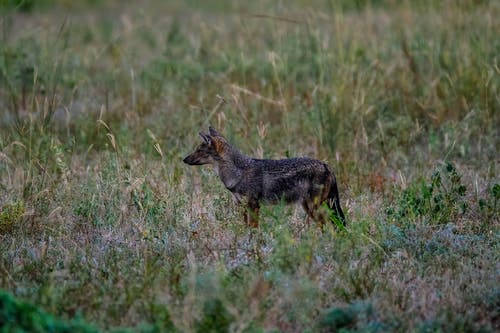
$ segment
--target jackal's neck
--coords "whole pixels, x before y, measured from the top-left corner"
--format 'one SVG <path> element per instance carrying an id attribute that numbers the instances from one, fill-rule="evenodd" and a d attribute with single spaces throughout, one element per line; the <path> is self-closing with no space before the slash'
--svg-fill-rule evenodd
<path id="1" fill-rule="evenodd" d="M 214 166 L 216 172 L 219 176 L 221 180 L 225 185 L 228 189 L 232 191 L 241 180 L 243 174 L 243 170 L 247 168 L 251 161 L 251 158 L 243 154 L 233 147 L 229 146 L 225 153 L 222 157 Z"/>
<path id="2" fill-rule="evenodd" d="M 223 159 L 223 163 L 229 166 L 240 169 L 244 169 L 249 164 L 252 159 L 251 157 L 247 156 L 239 151 L 239 150 L 232 146 L 230 146 L 225 155 Z"/>

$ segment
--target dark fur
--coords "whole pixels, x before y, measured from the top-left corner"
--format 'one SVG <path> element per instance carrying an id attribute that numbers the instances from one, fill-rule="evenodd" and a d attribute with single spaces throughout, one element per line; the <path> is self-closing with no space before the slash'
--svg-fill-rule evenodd
<path id="1" fill-rule="evenodd" d="M 247 199 L 248 211 L 245 220 L 254 227 L 258 227 L 258 214 L 261 202 L 275 203 L 283 199 L 286 203 L 300 202 L 309 216 L 318 221 L 322 226 L 326 219 L 325 212 L 320 210 L 321 204 L 326 201 L 330 208 L 343 225 L 345 225 L 345 217 L 340 206 L 339 195 L 335 177 L 326 164 L 318 160 L 307 158 L 293 158 L 277 160 L 251 158 L 241 153 L 231 145 L 214 129 L 210 126 L 208 134 L 199 133 L 204 142 L 195 151 L 183 160 L 187 164 L 194 165 L 212 164 L 227 189 L 231 191 L 239 203 L 243 197 Z"/>

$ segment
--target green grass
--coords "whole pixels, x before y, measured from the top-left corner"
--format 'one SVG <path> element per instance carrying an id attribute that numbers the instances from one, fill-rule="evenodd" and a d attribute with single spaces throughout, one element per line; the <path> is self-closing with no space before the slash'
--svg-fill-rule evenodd
<path id="1" fill-rule="evenodd" d="M 71 329 L 112 331 L 247 332 L 492 332 L 500 329 L 498 284 L 500 197 L 499 161 L 500 129 L 499 7 L 496 1 L 297 1 L 287 2 L 178 1 L 118 2 L 45 0 L 0 2 L 0 285 L 0 331 L 66 331 Z M 249 230 L 229 193 L 209 168 L 191 168 L 181 162 L 211 123 L 246 154 L 269 158 L 306 155 L 326 161 L 335 170 L 348 223 L 348 230 L 320 232 L 316 225 L 305 225 L 305 214 L 299 206 L 263 206 L 260 230 Z"/>

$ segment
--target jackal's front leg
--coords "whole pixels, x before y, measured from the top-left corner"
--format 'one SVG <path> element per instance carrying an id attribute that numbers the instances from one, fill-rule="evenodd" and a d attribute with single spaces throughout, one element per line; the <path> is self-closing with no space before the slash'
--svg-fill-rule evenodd
<path id="1" fill-rule="evenodd" d="M 245 212 L 245 220 L 246 224 L 254 228 L 258 228 L 259 224 L 259 213 L 260 205 L 258 201 L 254 200 L 250 200 L 248 203 L 247 208 Z"/>

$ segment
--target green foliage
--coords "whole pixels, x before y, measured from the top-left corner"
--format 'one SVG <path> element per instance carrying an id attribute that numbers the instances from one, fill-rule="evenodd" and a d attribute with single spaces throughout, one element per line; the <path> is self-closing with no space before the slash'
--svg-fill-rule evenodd
<path id="1" fill-rule="evenodd" d="M 337 307 L 326 310 L 318 324 L 318 326 L 322 332 L 383 332 L 392 331 L 390 326 L 379 321 L 374 310 L 372 305 L 360 302 L 356 302 L 344 307 Z"/>
<path id="2" fill-rule="evenodd" d="M 333 308 L 335 309 L 328 310 L 324 317 L 320 323 L 320 327 L 334 331 L 341 330 L 339 329 L 352 327 L 356 320 L 356 313 L 349 308 L 345 309 L 341 308 Z"/>
<path id="3" fill-rule="evenodd" d="M 460 214 L 464 214 L 468 208 L 467 202 L 464 197 L 467 191 L 466 187 L 461 181 L 461 177 L 456 170 L 452 163 L 448 162 L 443 166 L 436 169 L 432 175 L 429 182 L 419 182 L 409 187 L 402 192 L 397 206 L 388 210 L 389 217 L 394 218 L 399 221 L 403 221 L 408 219 L 413 220 L 416 218 L 425 217 L 429 223 L 445 223 L 455 218 Z"/>
<path id="4" fill-rule="evenodd" d="M 72 320 L 66 321 L 55 317 L 27 302 L 20 301 L 8 293 L 0 289 L 0 332 L 22 332 L 45 333 L 58 333 L 69 332 L 82 333 L 101 332 L 98 328 L 86 322 L 78 316 Z M 157 320 L 154 325 L 141 324 L 133 328 L 114 328 L 108 331 L 114 333 L 137 332 L 145 333 L 166 332 L 177 332 L 171 321 L 168 313 L 162 306 L 157 309 L 152 309 L 152 313 L 158 315 Z"/>
<path id="5" fill-rule="evenodd" d="M 226 308 L 220 299 L 208 299 L 204 304 L 203 310 L 202 317 L 196 324 L 196 332 L 229 332 L 229 328 L 231 323 L 233 319 L 231 315 Z"/>
<path id="6" fill-rule="evenodd" d="M 154 325 L 151 325 L 155 328 L 150 330 L 153 332 L 157 331 L 162 332 L 175 332 L 177 331 L 173 322 L 172 321 L 171 315 L 168 310 L 166 306 L 161 304 L 153 304 L 149 310 L 151 315 L 153 318 Z"/>
<path id="7" fill-rule="evenodd" d="M 82 7 L 86 7 L 101 4 L 106 3 L 100 0 L 76 0 L 74 1 L 60 0 L 0 0 L 0 9 L 7 10 L 13 10 L 25 13 L 32 13 L 38 10 L 54 8 L 63 7 L 63 8 Z"/>
<path id="8" fill-rule="evenodd" d="M 5 10 L 6 9 L 14 9 L 18 10 L 22 12 L 30 12 L 33 8 L 35 1 L 33 0 L 2 0 L 0 3 L 0 8 Z"/>
<path id="9" fill-rule="evenodd" d="M 46 332 L 52 332 L 56 333 L 61 332 L 98 332 L 98 329 L 93 326 L 86 323 L 80 319 L 74 319 L 68 322 L 63 321 L 52 316 L 29 303 L 20 301 L 16 299 L 8 293 L 0 289 L 0 328 L 2 332 L 35 332 L 39 333 Z"/>
<path id="10" fill-rule="evenodd" d="M 0 206 L 0 233 L 11 232 L 14 228 L 19 227 L 19 223 L 22 221 L 22 217 L 26 211 L 25 205 L 23 201 L 17 201 L 13 202 L 8 202 Z"/>
<path id="11" fill-rule="evenodd" d="M 487 197 L 479 199 L 478 203 L 479 205 L 480 211 L 486 215 L 487 221 L 494 217 L 498 217 L 499 213 L 499 208 L 498 210 L 500 199 L 500 184 L 495 183 L 489 187 Z"/>
<path id="12" fill-rule="evenodd" d="M 157 195 L 153 192 L 151 188 L 148 184 L 144 183 L 141 189 L 132 191 L 131 196 L 132 201 L 136 208 L 144 215 L 146 222 L 152 222 L 156 224 L 159 223 L 159 219 L 163 216 L 166 210 L 166 204 L 159 199 Z"/>
<path id="13" fill-rule="evenodd" d="M 448 310 L 446 310 L 436 318 L 422 322 L 415 331 L 419 333 L 436 332 L 466 332 L 489 333 L 494 331 L 484 327 L 478 327 L 474 325 L 474 321 L 471 317 L 467 315 L 461 316 L 457 316 Z"/>

